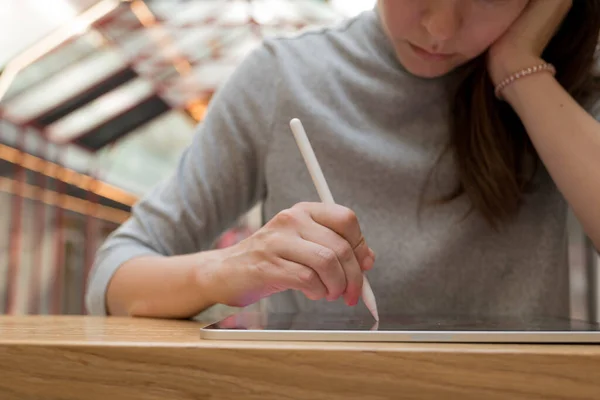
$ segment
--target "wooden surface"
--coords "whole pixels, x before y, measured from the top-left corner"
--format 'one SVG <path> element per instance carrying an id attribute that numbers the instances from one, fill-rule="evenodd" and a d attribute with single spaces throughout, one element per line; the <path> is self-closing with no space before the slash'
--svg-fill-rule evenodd
<path id="1" fill-rule="evenodd" d="M 199 339 L 200 324 L 196 322 L 84 317 L 0 317 L 0 399 L 88 400 L 154 399 L 313 399 L 491 399 L 600 399 L 600 346 L 512 345 L 439 345 L 433 344 L 218 342 Z"/>

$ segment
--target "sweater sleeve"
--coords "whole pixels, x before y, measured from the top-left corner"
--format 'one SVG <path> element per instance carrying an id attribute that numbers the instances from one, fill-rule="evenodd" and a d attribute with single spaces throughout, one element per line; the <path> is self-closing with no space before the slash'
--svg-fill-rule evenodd
<path id="1" fill-rule="evenodd" d="M 172 176 L 155 187 L 133 207 L 131 217 L 108 238 L 98 251 L 88 284 L 86 295 L 86 308 L 91 315 L 107 315 L 105 296 L 109 282 L 119 267 L 130 259 L 145 255 L 169 256 L 187 254 L 206 250 L 220 234 L 264 197 L 266 191 L 264 166 L 276 101 L 276 63 L 271 49 L 266 42 L 248 56 L 213 97 L 204 121 L 197 130 L 191 145 L 184 151 Z"/>

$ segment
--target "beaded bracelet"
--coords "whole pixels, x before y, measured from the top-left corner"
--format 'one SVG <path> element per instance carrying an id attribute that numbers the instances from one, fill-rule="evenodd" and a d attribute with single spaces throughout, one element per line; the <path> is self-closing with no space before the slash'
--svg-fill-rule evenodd
<path id="1" fill-rule="evenodd" d="M 547 63 L 542 63 L 542 64 L 527 68 L 521 70 L 511 75 L 504 80 L 496 86 L 495 90 L 495 94 L 498 99 L 502 101 L 501 93 L 505 88 L 519 79 L 536 73 L 543 72 L 550 72 L 553 76 L 556 75 L 556 71 L 555 67 L 551 64 Z"/>

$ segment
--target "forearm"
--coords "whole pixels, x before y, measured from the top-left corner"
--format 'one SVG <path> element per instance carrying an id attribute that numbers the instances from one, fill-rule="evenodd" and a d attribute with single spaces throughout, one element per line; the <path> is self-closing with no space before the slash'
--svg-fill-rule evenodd
<path id="1" fill-rule="evenodd" d="M 211 293 L 213 285 L 211 277 L 216 261 L 215 252 L 204 252 L 197 254 L 170 257 L 148 256 L 135 258 L 125 263 L 116 271 L 107 288 L 106 301 L 108 313 L 112 315 L 165 318 L 191 318 L 214 304 Z"/>
<path id="2" fill-rule="evenodd" d="M 550 74 L 540 73 L 533 76 L 521 79 L 504 90 L 504 96 L 521 118 L 540 157 L 559 189 L 563 194 L 597 248 L 600 248 L 600 124 L 575 101 Z"/>

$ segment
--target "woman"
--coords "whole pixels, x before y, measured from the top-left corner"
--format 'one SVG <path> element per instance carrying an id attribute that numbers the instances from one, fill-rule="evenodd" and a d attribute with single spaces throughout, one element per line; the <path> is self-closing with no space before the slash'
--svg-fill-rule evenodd
<path id="1" fill-rule="evenodd" d="M 566 256 L 566 206 L 571 206 L 596 245 L 600 245 L 600 125 L 590 114 L 595 92 L 592 72 L 600 28 L 600 0 L 379 0 L 377 8 L 337 27 L 290 38 L 269 40 L 250 55 L 213 99 L 207 116 L 190 148 L 185 152 L 174 175 L 137 204 L 130 219 L 101 247 L 89 286 L 86 306 L 92 314 L 188 318 L 217 303 L 243 307 L 269 295 L 269 307 L 284 310 L 364 313 L 365 307 L 358 307 L 363 271 L 367 271 L 381 313 L 406 313 L 532 316 L 569 314 L 568 272 Z M 288 125 L 295 116 L 302 120 L 339 206 L 321 205 Z M 216 236 L 261 199 L 266 223 L 256 234 L 231 248 L 206 251 Z"/>

